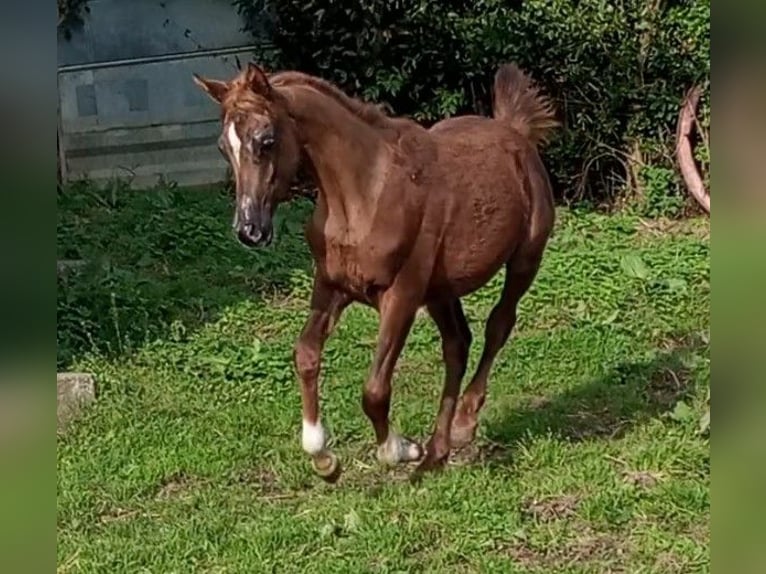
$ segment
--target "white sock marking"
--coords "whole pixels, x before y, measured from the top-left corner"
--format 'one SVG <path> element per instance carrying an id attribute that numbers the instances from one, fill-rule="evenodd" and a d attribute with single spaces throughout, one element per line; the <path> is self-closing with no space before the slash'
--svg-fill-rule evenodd
<path id="1" fill-rule="evenodd" d="M 393 465 L 402 462 L 406 462 L 418 460 L 421 454 L 420 447 L 416 444 L 400 436 L 392 431 L 390 431 L 386 442 L 379 446 L 377 452 L 379 460 L 385 464 Z"/>
<path id="2" fill-rule="evenodd" d="M 303 419 L 302 430 L 302 446 L 305 452 L 311 455 L 317 454 L 324 450 L 326 437 L 324 428 L 319 420 L 315 425 Z"/>
<path id="3" fill-rule="evenodd" d="M 241 141 L 237 135 L 234 122 L 230 122 L 228 126 L 227 133 L 227 138 L 231 146 L 235 163 L 235 167 L 238 167 L 240 162 Z"/>

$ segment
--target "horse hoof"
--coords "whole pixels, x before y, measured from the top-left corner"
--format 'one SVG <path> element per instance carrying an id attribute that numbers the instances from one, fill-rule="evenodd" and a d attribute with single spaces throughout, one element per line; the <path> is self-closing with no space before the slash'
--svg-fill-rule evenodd
<path id="1" fill-rule="evenodd" d="M 424 453 L 423 449 L 419 443 L 410 439 L 396 435 L 391 435 L 387 441 L 378 447 L 377 455 L 380 462 L 388 466 L 418 461 L 423 457 Z"/>
<path id="2" fill-rule="evenodd" d="M 475 437 L 476 428 L 476 424 L 461 426 L 457 426 L 453 423 L 450 434 L 450 445 L 452 449 L 461 449 L 472 443 Z"/>
<path id="3" fill-rule="evenodd" d="M 448 455 L 439 457 L 426 455 L 424 459 L 419 463 L 414 472 L 417 475 L 421 475 L 425 473 L 429 473 L 442 470 L 446 467 Z"/>
<path id="4" fill-rule="evenodd" d="M 403 437 L 401 439 L 401 462 L 414 462 L 422 459 L 425 453 L 423 447 L 416 441 Z"/>
<path id="5" fill-rule="evenodd" d="M 341 466 L 338 458 L 332 451 L 326 451 L 317 455 L 312 458 L 312 466 L 315 473 L 324 480 L 330 483 L 336 482 L 341 473 Z"/>

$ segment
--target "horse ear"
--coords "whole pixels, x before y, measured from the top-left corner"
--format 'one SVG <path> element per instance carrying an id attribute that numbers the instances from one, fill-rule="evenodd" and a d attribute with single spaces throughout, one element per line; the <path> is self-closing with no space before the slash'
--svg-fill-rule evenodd
<path id="1" fill-rule="evenodd" d="M 194 82 L 215 101 L 220 104 L 225 96 L 229 89 L 229 85 L 225 82 L 216 80 L 212 80 L 200 77 L 196 74 L 193 74 Z"/>
<path id="2" fill-rule="evenodd" d="M 270 85 L 268 79 L 264 70 L 257 65 L 249 61 L 245 78 L 246 84 L 254 93 L 266 96 L 270 93 Z"/>

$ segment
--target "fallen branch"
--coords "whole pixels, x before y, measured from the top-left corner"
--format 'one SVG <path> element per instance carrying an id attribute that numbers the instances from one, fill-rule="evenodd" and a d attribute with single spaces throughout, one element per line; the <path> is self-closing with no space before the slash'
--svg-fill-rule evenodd
<path id="1" fill-rule="evenodd" d="M 689 192 L 708 214 L 710 213 L 710 194 L 704 185 L 703 180 L 695 163 L 691 141 L 691 134 L 696 122 L 696 111 L 703 90 L 699 86 L 695 86 L 686 93 L 679 116 L 676 141 L 676 157 L 680 171 Z"/>

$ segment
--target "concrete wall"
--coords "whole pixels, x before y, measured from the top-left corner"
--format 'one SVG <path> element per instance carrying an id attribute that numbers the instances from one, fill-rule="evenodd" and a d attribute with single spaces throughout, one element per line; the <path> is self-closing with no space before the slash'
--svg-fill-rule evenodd
<path id="1" fill-rule="evenodd" d="M 129 177 L 135 187 L 152 186 L 162 177 L 188 186 L 222 181 L 227 167 L 214 144 L 220 130 L 217 106 L 204 95 L 192 81 L 192 73 L 227 79 L 237 72 L 235 58 L 244 64 L 251 59 L 262 61 L 270 48 L 267 42 L 253 42 L 251 35 L 241 30 L 243 23 L 229 0 L 92 0 L 84 26 L 73 32 L 70 40 L 59 36 L 59 131 L 62 178 L 68 181 L 85 178 L 101 182 L 117 177 Z"/>

